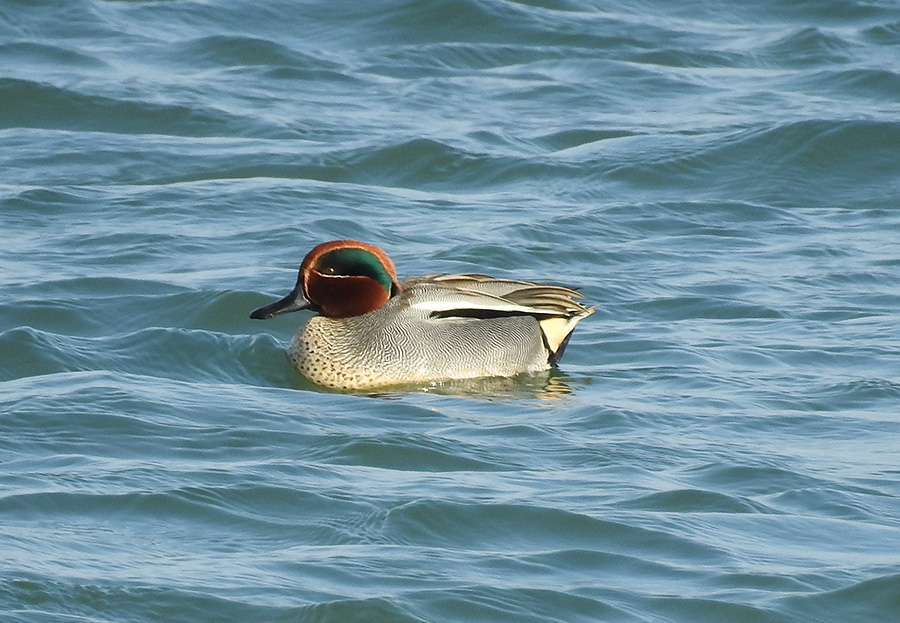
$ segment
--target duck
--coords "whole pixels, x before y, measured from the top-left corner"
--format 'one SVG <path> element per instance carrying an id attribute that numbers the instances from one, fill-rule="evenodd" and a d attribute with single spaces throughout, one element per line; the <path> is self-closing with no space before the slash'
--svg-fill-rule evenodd
<path id="1" fill-rule="evenodd" d="M 252 311 L 251 319 L 266 319 L 285 313 L 306 310 L 317 312 L 294 336 L 288 348 L 288 357 L 301 374 L 314 384 L 336 390 L 362 390 L 406 384 L 436 384 L 446 381 L 484 377 L 506 377 L 543 371 L 557 365 L 576 325 L 595 310 L 577 302 L 583 295 L 568 287 L 499 278 L 473 273 L 454 274 L 438 273 L 398 280 L 394 264 L 383 250 L 366 242 L 344 239 L 317 244 L 302 260 L 294 289 L 286 297 Z"/>

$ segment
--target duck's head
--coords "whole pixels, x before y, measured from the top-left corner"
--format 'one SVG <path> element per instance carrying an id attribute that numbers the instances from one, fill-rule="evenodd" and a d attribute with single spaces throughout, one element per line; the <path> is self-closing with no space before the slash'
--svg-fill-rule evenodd
<path id="1" fill-rule="evenodd" d="M 296 285 L 293 291 L 282 299 L 253 311 L 250 316 L 255 319 L 268 319 L 278 314 L 307 309 L 316 311 L 327 317 L 342 318 L 361 315 L 379 308 L 400 290 L 393 264 L 384 251 L 372 245 L 352 240 L 338 240 L 319 244 L 308 253 L 301 264 Z"/>

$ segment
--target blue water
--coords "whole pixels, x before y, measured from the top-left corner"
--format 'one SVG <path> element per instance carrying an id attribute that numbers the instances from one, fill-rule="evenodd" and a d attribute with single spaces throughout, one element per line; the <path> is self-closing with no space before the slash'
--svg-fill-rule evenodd
<path id="1" fill-rule="evenodd" d="M 419 0 L 378 2 L 1 0 L 0 19 L 0 620 L 15 622 L 299 621 L 334 622 L 883 622 L 897 620 L 900 598 L 900 6 L 892 0 L 763 0 L 753 3 L 571 0 Z M 298 377 L 283 352 L 303 313 L 257 323 L 248 313 L 292 288 L 301 257 L 318 242 L 345 236 L 383 246 L 404 276 L 463 270 L 577 286 L 597 312 L 578 326 L 557 373 L 366 395 L 324 392 Z"/>

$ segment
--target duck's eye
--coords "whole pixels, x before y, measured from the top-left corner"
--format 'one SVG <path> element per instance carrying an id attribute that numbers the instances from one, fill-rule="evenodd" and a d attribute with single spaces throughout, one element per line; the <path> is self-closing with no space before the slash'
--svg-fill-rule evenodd
<path id="1" fill-rule="evenodd" d="M 331 266 L 326 266 L 321 272 L 324 274 L 328 275 L 332 275 L 336 274 L 336 270 L 335 267 Z"/>

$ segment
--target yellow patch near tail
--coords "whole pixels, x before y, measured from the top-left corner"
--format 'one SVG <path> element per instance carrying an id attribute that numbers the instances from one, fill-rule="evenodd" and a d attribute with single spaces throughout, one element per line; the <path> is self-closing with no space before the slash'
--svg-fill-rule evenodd
<path id="1" fill-rule="evenodd" d="M 546 343 L 551 354 L 556 353 L 569 335 L 573 331 L 575 326 L 581 318 L 581 316 L 567 318 L 565 317 L 553 317 L 544 319 L 539 322 L 540 326 L 545 338 Z"/>

